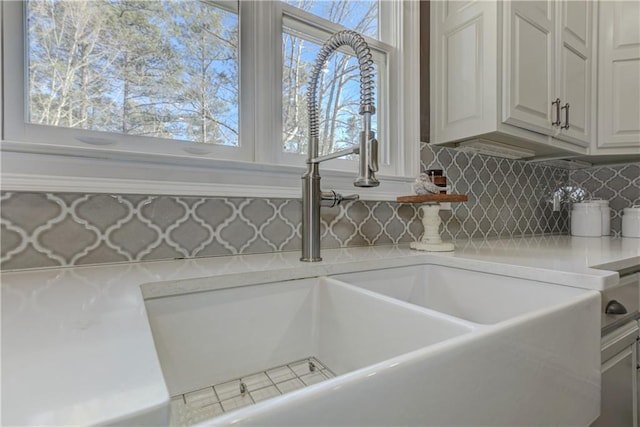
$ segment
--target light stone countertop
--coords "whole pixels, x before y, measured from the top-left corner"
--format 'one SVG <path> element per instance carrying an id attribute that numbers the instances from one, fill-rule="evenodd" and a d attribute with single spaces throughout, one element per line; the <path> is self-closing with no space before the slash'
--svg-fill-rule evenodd
<path id="1" fill-rule="evenodd" d="M 601 291 L 618 283 L 618 270 L 631 271 L 640 265 L 640 239 L 600 238 L 580 238 L 565 236 L 458 241 L 454 253 L 429 253 L 413 251 L 406 246 L 385 246 L 324 250 L 322 263 L 300 263 L 298 252 L 235 256 L 9 272 L 2 273 L 2 425 L 73 425 L 100 424 L 121 420 L 165 405 L 169 398 L 154 346 L 143 299 L 238 286 L 366 270 L 421 264 L 436 264 Z"/>

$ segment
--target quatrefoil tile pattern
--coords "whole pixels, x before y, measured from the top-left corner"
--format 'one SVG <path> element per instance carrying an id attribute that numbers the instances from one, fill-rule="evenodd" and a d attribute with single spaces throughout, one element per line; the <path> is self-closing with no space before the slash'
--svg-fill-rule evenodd
<path id="1" fill-rule="evenodd" d="M 139 195 L 3 192 L 0 196 L 1 269 L 8 270 L 41 267 L 64 266 L 286 251 L 298 251 L 301 245 L 300 233 L 301 203 L 298 199 L 156 196 Z M 591 169 L 569 173 L 565 170 L 522 162 L 468 154 L 449 149 L 422 144 L 421 167 L 444 169 L 453 192 L 468 194 L 470 201 L 453 205 L 453 210 L 442 212 L 444 238 L 453 239 L 569 233 L 568 211 L 553 212 L 546 198 L 559 183 L 573 181 L 590 189 L 596 196 L 612 190 L 626 203 L 634 198 L 633 193 L 638 187 L 638 165 Z M 415 205 L 389 202 L 356 201 L 322 212 L 322 248 L 394 244 L 420 239 L 422 228 Z"/>

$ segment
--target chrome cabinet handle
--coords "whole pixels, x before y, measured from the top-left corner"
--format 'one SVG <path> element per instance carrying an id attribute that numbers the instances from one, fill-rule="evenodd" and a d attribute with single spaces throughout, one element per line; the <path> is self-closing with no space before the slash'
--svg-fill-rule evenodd
<path id="1" fill-rule="evenodd" d="M 561 124 L 560 115 L 560 104 L 561 100 L 558 98 L 550 104 L 553 105 L 551 106 L 555 105 L 556 111 L 556 120 L 553 122 L 552 123 L 553 126 L 558 126 Z"/>
<path id="2" fill-rule="evenodd" d="M 571 104 L 567 103 L 562 107 L 560 108 L 565 109 L 565 123 L 562 127 L 561 125 L 561 129 L 568 129 L 570 128 L 569 121 L 569 111 L 570 105 Z"/>

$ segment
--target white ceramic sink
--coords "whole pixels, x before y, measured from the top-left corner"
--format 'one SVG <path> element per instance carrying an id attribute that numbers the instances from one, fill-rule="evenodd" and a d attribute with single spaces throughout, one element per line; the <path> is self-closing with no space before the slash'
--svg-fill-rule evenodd
<path id="1" fill-rule="evenodd" d="M 358 289 L 327 278 L 310 279 L 251 286 L 148 300 L 146 304 L 157 349 L 169 391 L 172 396 L 228 381 L 313 356 L 322 362 L 337 376 L 473 331 L 472 327 L 461 322 L 454 322 L 378 295 L 370 295 Z"/>
<path id="2" fill-rule="evenodd" d="M 598 416 L 600 396 L 599 323 L 599 296 L 597 292 L 438 266 L 420 266 L 344 274 L 328 278 L 313 278 L 224 289 L 224 283 L 215 284 L 221 290 L 149 299 L 146 306 L 164 376 L 174 403 L 187 407 L 194 395 L 206 403 L 196 421 L 205 421 L 203 425 L 299 426 L 304 425 L 469 425 L 588 425 Z M 262 391 L 282 387 L 270 378 L 269 370 L 311 357 L 320 362 L 321 369 L 328 368 L 323 380 L 261 401 L 251 387 L 255 373 L 271 383 L 260 385 Z M 214 410 L 216 404 L 205 399 L 216 397 L 225 406 L 217 386 L 235 379 L 248 383 L 248 393 L 256 402 L 236 409 Z M 242 393 L 237 399 L 243 402 L 250 398 Z"/>
<path id="3" fill-rule="evenodd" d="M 332 276 L 338 280 L 404 301 L 481 324 L 492 324 L 546 308 L 580 294 L 582 290 L 575 288 L 557 286 L 545 283 L 436 265 L 421 265 L 416 266 L 361 272 Z"/>

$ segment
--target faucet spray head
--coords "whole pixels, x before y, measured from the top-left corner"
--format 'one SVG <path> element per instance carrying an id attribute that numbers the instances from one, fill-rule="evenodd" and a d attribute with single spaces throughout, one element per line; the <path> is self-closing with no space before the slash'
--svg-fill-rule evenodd
<path id="1" fill-rule="evenodd" d="M 369 135 L 366 137 L 362 131 L 361 136 L 361 140 L 365 139 L 364 144 L 367 148 L 364 150 L 360 149 L 360 173 L 358 177 L 354 182 L 354 186 L 359 187 L 376 187 L 380 184 L 375 175 L 379 168 L 378 165 L 378 142 L 373 132 L 369 132 Z"/>
<path id="2" fill-rule="evenodd" d="M 379 170 L 378 161 L 378 142 L 375 137 L 375 133 L 371 130 L 371 115 L 375 112 L 375 108 L 371 105 L 370 110 L 361 110 L 361 114 L 363 118 L 363 129 L 360 134 L 359 167 L 359 176 L 354 182 L 354 186 L 359 187 L 375 187 L 379 186 L 379 182 L 374 173 Z"/>

